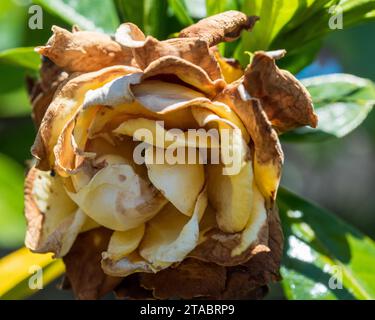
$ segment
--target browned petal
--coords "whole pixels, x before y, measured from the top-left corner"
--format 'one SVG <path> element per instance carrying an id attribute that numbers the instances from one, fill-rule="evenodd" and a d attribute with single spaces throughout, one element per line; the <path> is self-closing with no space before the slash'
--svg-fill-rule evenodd
<path id="1" fill-rule="evenodd" d="M 116 65 L 130 65 L 133 58 L 131 49 L 122 46 L 107 35 L 98 32 L 78 31 L 72 33 L 60 27 L 53 26 L 52 30 L 54 34 L 49 40 L 46 46 L 36 48 L 37 52 L 51 59 L 54 63 L 68 72 L 87 72 L 96 71 L 105 67 Z"/>
<path id="2" fill-rule="evenodd" d="M 220 101 L 223 101 L 231 107 L 239 117 L 252 138 L 254 145 L 254 165 L 255 179 L 260 190 L 269 203 L 275 200 L 281 176 L 281 172 L 284 158 L 280 143 L 277 134 L 270 124 L 259 100 L 250 98 L 243 85 L 239 81 L 228 87 L 216 98 Z"/>
<path id="3" fill-rule="evenodd" d="M 238 38 L 243 30 L 251 30 L 256 22 L 259 18 L 254 16 L 250 18 L 241 12 L 231 10 L 201 20 L 197 23 L 182 30 L 179 36 L 185 38 L 192 38 L 197 37 L 207 42 L 210 47 L 224 41 L 232 41 Z"/>
<path id="4" fill-rule="evenodd" d="M 71 75 L 58 89 L 51 104 L 49 106 L 44 116 L 31 151 L 33 155 L 38 160 L 37 169 L 46 170 L 52 169 L 54 161 L 53 147 L 55 146 L 62 130 L 75 114 L 82 103 L 87 91 L 91 89 L 95 89 L 116 78 L 131 72 L 133 68 L 122 66 L 113 66 L 96 72 L 81 74 L 76 73 Z"/>
<path id="5" fill-rule="evenodd" d="M 260 52 L 255 53 L 252 63 L 245 72 L 244 86 L 252 97 L 260 99 L 262 106 L 273 126 L 281 133 L 300 126 L 309 125 L 313 127 L 317 127 L 317 116 L 314 112 L 312 100 L 310 95 L 304 86 L 288 71 L 279 69 L 275 62 L 275 57 L 274 53 Z"/>
<path id="6" fill-rule="evenodd" d="M 115 290 L 115 294 L 117 299 L 133 299 L 137 300 L 139 299 L 143 300 L 150 299 L 154 299 L 153 294 L 152 296 L 152 291 L 146 289 L 141 286 L 140 281 L 140 273 L 136 273 L 126 277 Z"/>
<path id="7" fill-rule="evenodd" d="M 172 267 L 154 274 L 148 274 L 144 273 L 140 274 L 140 280 L 141 286 L 152 291 L 155 298 L 160 299 L 176 298 L 189 299 L 197 297 L 203 297 L 216 296 L 225 289 L 226 277 L 226 272 L 225 268 L 214 264 L 192 259 L 186 259 L 176 267 Z"/>
<path id="8" fill-rule="evenodd" d="M 231 234 L 223 232 L 219 229 L 215 228 L 207 232 L 205 235 L 206 240 L 199 245 L 188 256 L 207 262 L 212 262 L 218 265 L 227 266 L 235 266 L 246 262 L 251 258 L 261 252 L 269 252 L 268 243 L 269 232 L 268 227 L 268 223 L 264 224 L 258 233 L 257 240 L 245 251 L 241 255 L 233 256 L 232 253 L 235 248 L 241 243 L 241 233 L 237 233 Z"/>
<path id="9" fill-rule="evenodd" d="M 64 83 L 68 76 L 69 75 L 47 58 L 43 59 L 42 66 L 40 72 L 40 81 L 33 81 L 29 82 L 29 95 L 30 101 L 32 105 L 32 117 L 35 125 L 38 128 L 49 105 L 51 103 L 55 93 L 59 86 Z"/>
<path id="10" fill-rule="evenodd" d="M 106 250 L 112 233 L 110 230 L 103 228 L 98 228 L 79 235 L 69 253 L 63 258 L 66 268 L 66 275 L 72 287 L 74 294 L 77 299 L 84 300 L 98 299 L 111 291 L 121 282 L 122 278 L 112 277 L 105 274 L 102 270 L 101 266 L 102 252 Z"/>
<path id="11" fill-rule="evenodd" d="M 197 38 L 187 39 L 171 39 L 164 41 L 159 41 L 152 37 L 147 37 L 147 38 L 143 45 L 133 49 L 134 57 L 140 68 L 144 69 L 152 62 L 164 56 L 173 56 L 181 58 L 190 62 L 204 69 L 212 80 L 216 80 L 222 78 L 221 72 L 218 64 L 208 46 L 206 42 Z"/>
<path id="12" fill-rule="evenodd" d="M 150 78 L 156 76 L 169 75 L 178 77 L 182 81 L 198 89 L 211 97 L 217 95 L 226 85 L 224 80 L 220 79 L 213 81 L 209 78 L 208 74 L 200 67 L 186 60 L 173 56 L 166 56 L 152 62 L 144 71 L 143 79 Z"/>
<path id="13" fill-rule="evenodd" d="M 261 299 L 267 292 L 266 288 L 269 283 L 279 281 L 281 278 L 279 271 L 283 249 L 283 236 L 281 226 L 277 209 L 275 208 L 274 210 L 270 211 L 268 220 L 269 226 L 269 238 L 268 243 L 269 251 L 264 251 L 257 254 L 244 265 L 228 268 L 227 275 L 227 283 L 225 291 L 221 295 L 222 299 Z"/>

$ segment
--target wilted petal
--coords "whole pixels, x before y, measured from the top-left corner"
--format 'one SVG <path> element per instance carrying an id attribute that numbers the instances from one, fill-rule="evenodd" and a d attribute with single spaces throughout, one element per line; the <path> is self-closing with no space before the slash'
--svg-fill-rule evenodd
<path id="1" fill-rule="evenodd" d="M 219 93 L 225 86 L 225 81 L 220 79 L 213 81 L 210 79 L 206 71 L 200 67 L 186 60 L 176 57 L 168 55 L 158 59 L 149 64 L 145 69 L 143 79 L 147 79 L 151 77 L 158 76 L 169 75 L 177 77 L 182 81 L 192 86 L 202 92 L 211 97 Z"/>
<path id="2" fill-rule="evenodd" d="M 207 42 L 204 41 L 197 38 L 191 39 L 169 39 L 164 41 L 160 41 L 150 36 L 144 41 L 143 45 L 138 45 L 133 51 L 135 60 L 140 67 L 144 69 L 152 62 L 166 56 L 174 56 L 190 62 L 200 67 L 207 72 L 208 76 L 213 80 L 221 79 L 222 75 L 218 64 L 208 46 Z"/>
<path id="3" fill-rule="evenodd" d="M 210 47 L 224 41 L 233 41 L 238 38 L 243 30 L 251 30 L 259 18 L 257 17 L 248 17 L 242 12 L 231 10 L 200 20 L 199 22 L 184 29 L 180 32 L 179 36 L 183 38 L 193 38 L 197 37 L 202 40 L 206 41 Z"/>
<path id="4" fill-rule="evenodd" d="M 238 61 L 234 59 L 229 59 L 221 56 L 219 52 L 215 50 L 215 55 L 216 59 L 218 62 L 225 81 L 229 84 L 239 79 L 244 75 L 244 71 L 242 67 Z"/>
<path id="5" fill-rule="evenodd" d="M 144 45 L 145 37 L 143 33 L 137 26 L 132 23 L 123 23 L 117 28 L 115 36 L 115 40 L 122 45 L 129 48 L 134 48 L 139 47 Z"/>
<path id="6" fill-rule="evenodd" d="M 227 88 L 218 98 L 221 101 L 225 101 L 236 113 L 240 118 L 248 131 L 254 144 L 254 175 L 258 187 L 266 199 L 268 203 L 274 202 L 281 177 L 281 171 L 283 163 L 283 154 L 277 134 L 271 125 L 259 101 L 250 97 L 243 85 L 234 84 L 233 86 Z"/>
<path id="7" fill-rule="evenodd" d="M 62 179 L 47 172 L 32 168 L 29 172 L 25 184 L 25 214 L 27 221 L 27 230 L 25 243 L 28 248 L 36 252 L 54 252 L 56 256 L 63 256 L 68 252 L 78 234 L 82 229 L 85 223 L 89 218 L 84 214 L 68 196 L 65 191 Z"/>
<path id="8" fill-rule="evenodd" d="M 85 31 L 72 32 L 53 25 L 52 30 L 54 34 L 48 41 L 46 46 L 37 47 L 36 51 L 52 60 L 54 63 L 68 72 L 87 72 L 96 71 L 110 66 L 119 65 L 131 65 L 133 57 L 131 49 L 122 46 L 107 35 L 102 33 Z"/>
<path id="9" fill-rule="evenodd" d="M 226 272 L 225 268 L 212 263 L 209 263 L 193 259 L 185 259 L 184 261 L 175 267 L 171 267 L 156 274 L 140 274 L 140 282 L 141 286 L 152 291 L 155 298 L 160 299 L 168 299 L 172 297 L 186 299 L 190 299 L 200 297 L 214 297 L 216 296 L 225 289 L 226 276 Z"/>
<path id="10" fill-rule="evenodd" d="M 63 258 L 66 268 L 66 275 L 72 288 L 76 298 L 84 300 L 98 299 L 110 292 L 121 282 L 122 278 L 109 276 L 104 273 L 101 267 L 101 253 L 106 250 L 112 231 L 104 228 L 99 228 L 80 234 L 67 255 Z"/>
<path id="11" fill-rule="evenodd" d="M 120 77 L 133 71 L 133 68 L 116 66 L 77 76 L 72 76 L 60 89 L 56 94 L 44 117 L 38 132 L 36 139 L 32 148 L 32 153 L 39 161 L 37 168 L 44 170 L 48 170 L 52 168 L 54 163 L 54 157 L 53 150 L 63 129 L 74 116 L 77 110 L 82 104 L 87 91 L 101 87 L 116 78 Z"/>
<path id="12" fill-rule="evenodd" d="M 61 85 L 65 82 L 69 75 L 47 58 L 42 60 L 42 65 L 40 71 L 40 78 L 37 82 L 32 78 L 27 78 L 28 90 L 29 96 L 32 106 L 32 117 L 35 124 L 38 129 L 48 107 L 52 101 L 55 93 Z"/>
<path id="13" fill-rule="evenodd" d="M 306 89 L 292 74 L 285 70 L 280 70 L 275 63 L 274 55 L 266 52 L 256 52 L 252 62 L 245 72 L 244 85 L 252 97 L 260 99 L 262 106 L 273 126 L 280 132 L 284 132 L 300 126 L 309 125 L 313 127 L 317 127 L 317 116 L 314 112 L 312 100 L 310 95 Z"/>
<path id="14" fill-rule="evenodd" d="M 145 229 L 145 225 L 143 224 L 139 226 L 139 227 L 125 231 L 115 231 L 112 235 L 106 252 L 103 252 L 102 257 L 104 259 L 119 260 L 127 256 L 137 249 L 144 235 Z"/>
<path id="15" fill-rule="evenodd" d="M 252 202 L 253 204 L 253 190 L 252 186 L 253 176 L 252 164 L 249 160 L 237 175 L 223 175 L 223 171 L 224 167 L 221 165 L 207 165 L 208 185 L 208 192 L 210 203 L 217 212 L 217 216 L 216 217 L 219 228 L 224 232 L 233 233 L 242 231 L 245 227 L 250 217 Z"/>
<path id="16" fill-rule="evenodd" d="M 155 187 L 180 211 L 184 214 L 190 216 L 192 215 L 198 196 L 201 192 L 205 182 L 204 171 L 204 166 L 198 163 L 194 164 L 170 164 L 166 163 L 162 164 L 150 163 L 145 162 L 148 169 L 148 177 Z M 146 160 L 150 153 L 157 149 L 150 148 L 146 150 Z"/>
<path id="17" fill-rule="evenodd" d="M 200 245 L 188 256 L 225 266 L 233 266 L 244 263 L 256 254 L 262 251 L 268 252 L 269 248 L 267 247 L 269 234 L 268 229 L 267 213 L 264 199 L 254 185 L 248 197 L 251 196 L 251 203 L 247 202 L 248 208 L 241 208 L 248 213 L 248 218 L 242 232 L 229 234 L 220 230 L 214 225 L 205 227 L 206 232 L 203 236 Z M 246 202 L 240 199 L 236 201 Z M 212 224 L 212 220 L 207 222 Z M 238 204 L 235 204 L 237 209 Z"/>
<path id="18" fill-rule="evenodd" d="M 150 219 L 160 211 L 167 201 L 159 192 L 156 188 L 136 174 L 130 165 L 122 164 L 115 164 L 106 166 L 102 169 L 91 179 L 90 183 L 76 193 L 69 192 L 70 197 L 78 204 L 87 215 L 100 224 L 110 229 L 120 231 L 125 231 L 139 226 Z"/>
<path id="19" fill-rule="evenodd" d="M 180 262 L 197 246 L 199 238 L 199 222 L 207 206 L 207 196 L 205 188 L 198 197 L 194 210 L 193 215 L 189 218 L 183 215 L 171 205 L 166 205 L 159 214 L 147 224 L 144 238 L 140 246 L 139 251 L 140 255 L 150 263 L 155 268 L 163 268 L 176 262 Z"/>

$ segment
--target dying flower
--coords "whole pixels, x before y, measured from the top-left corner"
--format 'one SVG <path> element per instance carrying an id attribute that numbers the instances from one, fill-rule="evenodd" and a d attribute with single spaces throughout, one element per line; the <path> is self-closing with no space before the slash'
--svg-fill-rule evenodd
<path id="1" fill-rule="evenodd" d="M 257 19 L 233 10 L 201 21 L 183 30 L 178 38 L 161 41 L 145 35 L 133 24 L 127 23 L 120 26 L 114 39 L 99 33 L 53 28 L 54 34 L 46 45 L 36 50 L 46 57 L 42 73 L 42 80 L 34 86 L 32 99 L 38 132 L 32 151 L 37 163 L 28 173 L 25 186 L 25 208 L 28 224 L 26 246 L 36 252 L 53 252 L 65 261 L 68 283 L 80 299 L 98 298 L 115 288 L 119 297 L 148 298 L 262 298 L 269 282 L 278 280 L 282 246 L 282 234 L 275 202 L 283 161 L 283 155 L 277 134 L 302 125 L 317 126 L 310 95 L 292 75 L 278 68 L 274 61 L 285 52 L 257 52 L 250 66 L 243 70 L 236 64 L 221 57 L 214 46 L 221 42 L 237 39 L 242 30 L 251 30 Z M 173 164 L 152 161 L 155 154 L 167 155 L 171 146 L 176 150 L 219 150 L 219 163 L 188 162 Z M 219 138 L 203 141 L 197 136 L 189 136 L 188 129 L 219 129 Z M 228 154 L 239 156 L 239 170 L 231 174 L 223 174 L 229 169 Z M 135 162 L 134 154 L 142 145 L 146 163 Z M 224 129 L 232 134 L 225 144 Z M 167 129 L 180 129 L 178 136 Z M 147 129 L 150 135 L 138 134 Z"/>

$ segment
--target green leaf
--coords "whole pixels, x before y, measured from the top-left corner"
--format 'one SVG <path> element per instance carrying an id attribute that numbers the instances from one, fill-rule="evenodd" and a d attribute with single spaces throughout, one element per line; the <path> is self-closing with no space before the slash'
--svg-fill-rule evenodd
<path id="1" fill-rule="evenodd" d="M 120 22 L 119 21 L 114 3 L 112 1 L 94 0 L 33 0 L 33 2 L 40 5 L 45 9 L 68 23 L 71 25 L 77 25 L 84 30 L 90 30 L 103 31 L 109 33 L 114 33 Z"/>
<path id="2" fill-rule="evenodd" d="M 144 31 L 147 35 L 151 35 L 159 39 L 164 39 L 168 34 L 173 32 L 168 31 L 167 19 L 168 19 L 167 13 L 168 5 L 168 0 L 161 0 L 157 1 L 151 0 L 144 0 Z"/>
<path id="3" fill-rule="evenodd" d="M 24 182 L 23 168 L 17 163 L 10 158 L 0 153 L 0 234 L 0 247 L 14 247 L 19 246 L 23 242 L 25 230 L 25 220 L 23 214 L 23 180 Z"/>
<path id="4" fill-rule="evenodd" d="M 121 22 L 130 22 L 136 24 L 140 29 L 144 30 L 144 1 L 142 0 L 115 0 L 115 3 L 118 11 L 121 18 Z"/>
<path id="5" fill-rule="evenodd" d="M 283 278 L 282 284 L 286 295 L 289 299 L 375 299 L 375 274 L 373 270 L 375 263 L 375 242 L 327 211 L 297 196 L 284 188 L 280 188 L 278 196 L 278 203 L 285 239 L 284 257 L 281 270 Z"/>
<path id="6" fill-rule="evenodd" d="M 40 56 L 36 53 L 32 47 L 28 47 L 24 48 L 16 48 L 10 49 L 0 52 L 0 63 L 5 63 L 14 65 L 19 66 L 33 70 L 38 70 L 40 65 Z"/>
<path id="7" fill-rule="evenodd" d="M 282 136 L 284 141 L 319 141 L 334 138 L 341 138 L 353 131 L 364 121 L 375 104 L 375 86 L 371 81 L 351 75 L 343 74 L 328 75 L 309 78 L 302 81 L 312 96 L 316 112 L 319 118 L 318 129 L 304 128 L 298 129 Z"/>
<path id="8" fill-rule="evenodd" d="M 183 0 L 168 0 L 168 3 L 178 20 L 181 24 L 182 26 L 186 27 L 195 23 L 193 20 L 190 16 L 188 12 L 185 4 Z"/>

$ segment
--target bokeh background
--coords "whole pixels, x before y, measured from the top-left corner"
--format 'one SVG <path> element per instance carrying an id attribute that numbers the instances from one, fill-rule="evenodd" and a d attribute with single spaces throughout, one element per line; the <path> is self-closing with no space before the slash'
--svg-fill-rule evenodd
<path id="1" fill-rule="evenodd" d="M 327 141 L 323 143 L 283 144 L 286 158 L 283 180 L 285 186 L 301 195 L 314 201 L 340 216 L 374 239 L 375 235 L 375 112 L 373 112 L 361 127 L 343 139 Z M 34 139 L 35 131 L 30 115 L 30 104 L 28 100 L 25 82 L 26 76 L 35 76 L 29 71 L 0 62 L 0 257 L 23 245 L 25 225 L 23 214 L 23 182 L 25 165 L 30 156 L 29 151 Z M 337 72 L 349 73 L 375 81 L 375 22 L 348 29 L 336 30 L 325 39 L 324 45 L 315 62 L 299 74 L 300 78 L 316 75 Z M 30 0 L 0 0 L 0 52 L 10 48 L 43 45 L 50 36 L 50 28 L 54 24 L 64 27 L 69 27 L 58 17 L 44 11 L 44 30 L 32 30 L 28 28 L 28 11 Z M 56 286 L 59 281 L 54 281 L 48 288 L 37 293 L 31 299 L 72 299 L 70 292 L 56 290 Z M 204 8 L 199 6 L 199 1 L 193 0 L 191 8 L 198 15 L 204 15 Z M 282 298 L 282 291 L 275 285 L 269 298 Z"/>

